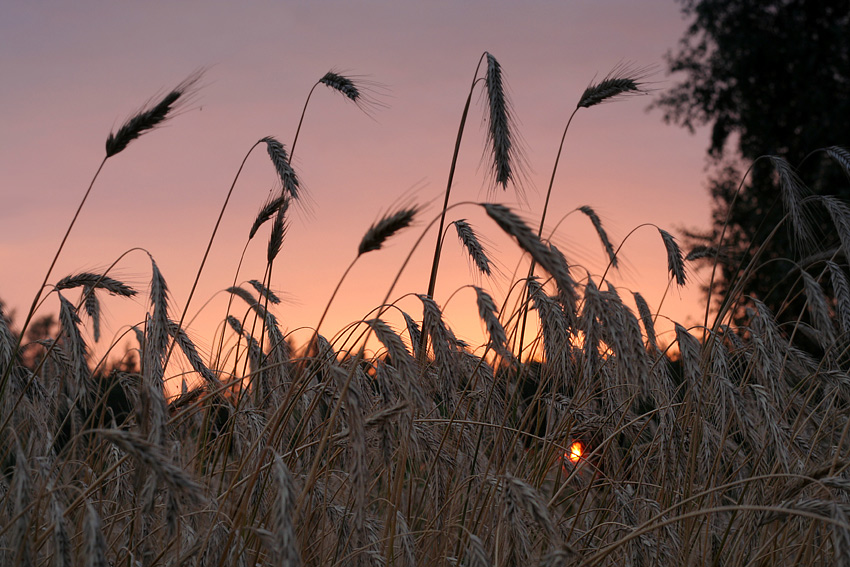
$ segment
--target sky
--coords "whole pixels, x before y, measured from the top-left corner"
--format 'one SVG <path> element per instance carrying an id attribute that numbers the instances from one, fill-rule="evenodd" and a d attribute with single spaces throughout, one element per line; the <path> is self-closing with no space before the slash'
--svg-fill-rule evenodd
<path id="1" fill-rule="evenodd" d="M 586 86 L 622 63 L 654 68 L 648 84 L 656 96 L 677 79 L 666 74 L 664 54 L 675 48 L 688 23 L 673 0 L 449 1 L 171 2 L 30 2 L 7 0 L 0 8 L 0 297 L 20 325 L 80 200 L 103 157 L 106 136 L 154 96 L 163 94 L 197 69 L 205 69 L 197 95 L 181 113 L 107 161 L 49 280 L 84 271 L 102 271 L 117 261 L 108 274 L 140 290 L 136 299 L 104 298 L 103 345 L 144 320 L 151 270 L 146 250 L 155 259 L 169 285 L 173 319 L 182 312 L 227 193 L 246 153 L 258 139 L 273 135 L 289 149 L 306 97 L 315 82 L 331 69 L 357 77 L 380 105 L 367 114 L 328 88 L 316 89 L 309 104 L 292 162 L 309 197 L 293 211 L 271 285 L 284 299 L 275 311 L 283 327 L 297 340 L 315 327 L 368 227 L 384 214 L 414 204 L 424 207 L 414 225 L 357 261 L 330 306 L 320 332 L 331 339 L 380 304 L 409 253 L 410 257 L 390 300 L 419 320 L 422 306 L 412 294 L 426 292 L 437 229 L 427 227 L 439 214 L 461 114 L 481 53 L 489 51 L 501 64 L 528 163 L 522 199 L 514 190 L 490 192 L 485 165 L 484 100 L 477 86 L 461 147 L 451 203 L 498 201 L 515 208 L 533 226 L 537 225 L 564 125 Z M 587 217 L 570 211 L 587 204 L 598 213 L 616 247 L 634 229 L 648 222 L 672 232 L 708 226 L 710 201 L 705 188 L 707 133 L 664 124 L 651 94 L 579 111 L 570 128 L 554 185 L 545 234 L 561 220 L 552 238 L 580 275 L 586 270 L 598 281 L 607 261 Z M 276 172 L 262 147 L 250 154 L 236 184 L 189 308 L 190 334 L 202 351 L 209 350 L 226 310 L 227 298 L 251 224 L 267 196 L 276 189 Z M 470 283 L 485 288 L 501 303 L 522 257 L 518 249 L 475 204 L 454 206 L 448 219 L 468 218 L 501 271 L 491 279 L 475 274 L 453 231 L 446 237 L 435 298 L 458 337 L 480 345 L 482 329 Z M 695 325 L 702 317 L 700 274 L 693 273 L 687 289 L 667 289 L 666 251 L 655 227 L 643 226 L 630 235 L 621 248 L 622 268 L 609 278 L 625 298 L 638 290 L 665 320 Z M 268 226 L 249 245 L 237 282 L 263 278 Z M 58 313 L 59 299 L 49 293 L 37 314 Z"/>

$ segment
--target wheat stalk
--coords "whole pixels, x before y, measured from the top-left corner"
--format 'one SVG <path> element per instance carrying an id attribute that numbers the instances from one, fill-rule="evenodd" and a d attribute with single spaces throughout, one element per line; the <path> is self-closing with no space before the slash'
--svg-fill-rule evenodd
<path id="1" fill-rule="evenodd" d="M 780 194 L 784 208 L 790 219 L 796 245 L 803 249 L 810 249 L 814 241 L 810 224 L 810 220 L 804 209 L 803 199 L 805 195 L 805 188 L 802 182 L 790 165 L 785 159 L 775 156 L 768 156 L 779 178 Z"/>
<path id="2" fill-rule="evenodd" d="M 275 198 L 269 198 L 265 204 L 261 207 L 249 232 L 249 240 L 253 239 L 260 227 L 266 222 L 276 215 L 279 210 L 288 207 L 290 196 L 283 194 Z"/>
<path id="3" fill-rule="evenodd" d="M 270 303 L 276 305 L 280 304 L 281 301 L 279 297 L 260 282 L 257 280 L 249 280 L 248 283 L 252 285 L 261 297 L 265 298 Z"/>
<path id="4" fill-rule="evenodd" d="M 826 265 L 831 277 L 832 287 L 834 291 L 837 316 L 838 322 L 843 333 L 850 333 L 850 284 L 844 271 L 838 265 L 831 261 L 827 261 Z"/>
<path id="5" fill-rule="evenodd" d="M 104 275 L 86 272 L 82 272 L 75 275 L 67 276 L 56 283 L 55 288 L 58 290 L 71 289 L 76 287 L 85 286 L 96 289 L 103 289 L 114 295 L 119 295 L 125 297 L 131 297 L 137 294 L 135 290 L 119 281 Z"/>
<path id="6" fill-rule="evenodd" d="M 491 276 L 491 263 L 485 251 L 473 229 L 465 219 L 461 219 L 453 221 L 456 231 L 461 242 L 467 251 L 470 257 L 480 272 L 488 276 Z"/>
<path id="7" fill-rule="evenodd" d="M 281 207 L 277 212 L 272 227 L 267 248 L 267 261 L 270 266 L 279 253 L 282 247 L 284 237 L 287 229 L 286 214 L 287 208 Z"/>
<path id="8" fill-rule="evenodd" d="M 89 383 L 89 371 L 87 363 L 88 355 L 88 349 L 83 339 L 79 328 L 80 320 L 73 305 L 59 293 L 60 303 L 60 320 L 63 333 L 68 342 L 68 348 L 73 366 L 73 393 L 79 395 L 82 400 L 87 400 L 91 394 Z"/>
<path id="9" fill-rule="evenodd" d="M 85 567 L 109 567 L 111 562 L 106 558 L 107 545 L 103 533 L 103 528 L 101 520 L 93 505 L 89 502 L 86 502 L 86 511 L 84 532 L 85 550 L 84 557 Z"/>
<path id="10" fill-rule="evenodd" d="M 184 354 L 192 367 L 196 372 L 202 376 L 207 383 L 213 390 L 217 390 L 221 385 L 218 379 L 202 360 L 194 344 L 184 329 L 177 326 L 176 322 L 169 320 L 167 323 L 168 334 L 173 338 Z"/>
<path id="11" fill-rule="evenodd" d="M 651 346 L 656 350 L 658 349 L 657 340 L 654 325 L 654 321 L 652 313 L 647 303 L 640 293 L 634 291 L 633 295 L 647 338 Z"/>
<path id="12" fill-rule="evenodd" d="M 260 141 L 266 144 L 268 153 L 281 181 L 283 189 L 291 199 L 299 199 L 300 195 L 300 182 L 295 172 L 290 164 L 290 160 L 284 147 L 281 143 L 272 137 L 264 137 Z"/>
<path id="13" fill-rule="evenodd" d="M 160 99 L 154 103 L 149 103 L 130 118 L 114 133 L 110 133 L 106 142 L 106 158 L 111 157 L 123 151 L 131 141 L 159 126 L 176 111 L 191 98 L 203 73 L 203 70 L 195 72 Z"/>
<path id="14" fill-rule="evenodd" d="M 575 284 L 570 275 L 568 267 L 561 254 L 554 251 L 539 240 L 521 218 L 504 205 L 488 203 L 481 204 L 487 213 L 506 233 L 515 238 L 520 247 L 531 255 L 534 261 L 551 274 L 560 289 L 567 292 L 573 288 Z"/>
<path id="15" fill-rule="evenodd" d="M 826 149 L 827 154 L 841 167 L 845 174 L 850 178 L 850 153 L 844 148 L 837 146 L 832 146 Z"/>
<path id="16" fill-rule="evenodd" d="M 488 95 L 488 137 L 492 151 L 488 154 L 495 182 L 506 188 L 509 181 L 516 185 L 517 168 L 521 153 L 514 131 L 510 105 L 506 97 L 500 64 L 490 53 L 485 52 L 479 60 L 461 118 L 458 130 L 443 203 L 428 288 L 427 295 L 433 298 L 441 254 L 443 233 L 461 142 L 474 88 L 479 80 L 478 75 L 482 61 L 486 59 L 487 67 L 485 78 L 485 85 Z"/>
<path id="17" fill-rule="evenodd" d="M 363 254 L 380 249 L 386 240 L 392 236 L 397 232 L 409 226 L 420 209 L 416 206 L 404 208 L 383 217 L 372 225 L 367 231 L 362 238 L 358 248 L 358 257 Z"/>
<path id="18" fill-rule="evenodd" d="M 274 454 L 274 476 L 278 490 L 278 496 L 274 516 L 274 529 L 276 552 L 281 567 L 298 567 L 302 564 L 293 520 L 295 509 L 295 493 L 291 473 L 279 455 Z"/>
<path id="19" fill-rule="evenodd" d="M 681 249 L 676 241 L 675 237 L 668 232 L 659 228 L 658 230 L 662 238 L 667 254 L 668 269 L 670 276 L 676 280 L 677 285 L 681 286 L 685 285 L 686 279 L 683 256 Z"/>
<path id="20" fill-rule="evenodd" d="M 476 296 L 476 300 L 480 317 L 485 324 L 488 335 L 490 339 L 490 344 L 498 355 L 507 359 L 512 359 L 513 357 L 507 346 L 507 337 L 504 329 L 498 318 L 498 310 L 491 296 L 481 288 L 473 286 Z"/>
<path id="21" fill-rule="evenodd" d="M 49 508 L 50 518 L 53 524 L 53 544 L 54 548 L 53 552 L 54 560 L 53 565 L 56 567 L 71 567 L 72 563 L 71 555 L 73 550 L 68 530 L 68 526 L 64 516 L 65 510 L 63 506 L 60 502 L 55 489 L 51 483 L 49 487 L 50 493 L 50 503 Z"/>
<path id="22" fill-rule="evenodd" d="M 31 508 L 33 501 L 31 472 L 27 461 L 27 457 L 17 437 L 15 443 L 15 460 L 14 473 L 12 478 L 11 495 L 8 502 L 11 503 L 12 517 L 16 518 L 12 527 L 12 538 L 14 542 L 14 546 L 17 550 L 13 555 L 15 559 L 15 564 L 28 567 L 34 565 L 32 545 L 30 536 Z"/>
<path id="23" fill-rule="evenodd" d="M 599 82 L 590 84 L 582 94 L 576 108 L 588 108 L 606 102 L 611 102 L 624 96 L 642 94 L 647 94 L 645 79 L 651 72 L 646 68 L 635 68 L 630 65 L 620 65 L 615 68 Z"/>
<path id="24" fill-rule="evenodd" d="M 489 155 L 491 163 L 490 168 L 496 185 L 500 185 L 506 190 L 509 183 L 516 184 L 518 162 L 522 157 L 516 141 L 515 126 L 510 102 L 507 97 L 506 88 L 503 83 L 501 64 L 488 51 L 486 55 L 487 67 L 485 75 L 485 85 L 488 102 L 486 118 L 487 130 L 487 137 L 491 147 Z"/>
<path id="25" fill-rule="evenodd" d="M 602 225 L 601 221 L 595 211 L 589 206 L 582 206 L 578 209 L 587 216 L 591 221 L 609 258 L 609 261 L 612 267 L 616 268 L 618 265 L 617 256 L 605 230 Z"/>

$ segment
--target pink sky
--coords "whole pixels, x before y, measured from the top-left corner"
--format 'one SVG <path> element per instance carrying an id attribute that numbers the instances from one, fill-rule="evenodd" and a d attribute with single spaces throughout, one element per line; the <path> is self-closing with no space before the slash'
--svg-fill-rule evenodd
<path id="1" fill-rule="evenodd" d="M 102 270 L 130 248 L 143 247 L 154 256 L 171 288 L 174 318 L 179 317 L 225 195 L 245 153 L 256 140 L 271 134 L 289 147 L 306 96 L 314 82 L 332 67 L 387 85 L 386 107 L 369 118 L 334 92 L 318 88 L 309 107 L 293 164 L 310 196 L 310 207 L 293 213 L 272 286 L 290 300 L 276 311 L 285 328 L 313 327 L 369 224 L 400 203 L 427 205 L 415 226 L 360 260 L 344 284 L 321 330 L 328 338 L 378 305 L 415 240 L 439 211 L 460 116 L 477 61 L 485 49 L 501 62 L 531 166 L 522 215 L 536 225 L 564 124 L 586 85 L 623 61 L 657 66 L 653 88 L 662 89 L 672 84 L 664 72 L 663 54 L 674 47 L 687 25 L 672 0 L 631 1 L 421 2 L 102 2 L 49 3 L 13 1 L 0 6 L 0 188 L 0 297 L 13 309 L 20 324 L 80 199 L 104 154 L 105 137 L 152 96 L 172 87 L 198 67 L 208 67 L 196 102 L 162 128 L 144 136 L 107 163 L 51 277 L 51 283 L 70 273 Z M 551 226 L 576 206 L 590 205 L 598 212 L 616 245 L 637 224 L 652 223 L 670 230 L 707 226 L 709 200 L 704 187 L 706 136 L 663 124 L 659 112 L 646 112 L 651 96 L 580 110 L 568 135 L 548 215 Z M 190 308 L 193 336 L 202 350 L 209 348 L 214 327 L 223 319 L 228 288 L 255 214 L 277 179 L 263 147 L 253 152 L 239 181 Z M 474 275 L 452 231 L 447 239 L 436 294 L 458 336 L 479 345 L 481 328 L 469 283 L 479 284 L 500 299 L 520 256 L 518 250 L 477 207 L 454 208 L 449 218 L 467 218 L 486 240 L 505 275 L 488 280 Z M 622 247 L 623 269 L 612 279 L 622 292 L 640 291 L 654 309 L 663 298 L 667 279 L 665 250 L 655 228 L 642 228 Z M 138 300 L 105 299 L 105 341 L 144 319 L 151 268 L 145 254 L 133 251 L 109 274 L 140 290 Z M 476 93 L 461 152 L 452 201 L 486 201 L 481 100 Z M 553 240 L 570 260 L 599 275 L 606 265 L 602 249 L 586 217 L 574 214 L 564 221 Z M 426 291 L 434 235 L 432 231 L 415 254 L 392 298 Z M 662 312 L 676 321 L 694 323 L 700 318 L 698 274 L 686 290 L 667 293 Z M 267 228 L 251 244 L 239 280 L 263 279 Z M 409 297 L 398 305 L 420 319 L 421 304 Z M 58 300 L 50 296 L 39 313 L 58 313 Z M 512 191 L 493 199 L 519 207 Z"/>

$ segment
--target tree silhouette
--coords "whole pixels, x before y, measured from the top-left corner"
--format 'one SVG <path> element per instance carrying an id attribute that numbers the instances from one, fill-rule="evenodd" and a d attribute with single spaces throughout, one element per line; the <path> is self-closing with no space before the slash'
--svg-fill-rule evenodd
<path id="1" fill-rule="evenodd" d="M 850 199 L 850 183 L 825 152 L 810 153 L 821 148 L 850 144 L 850 2 L 835 0 L 814 1 L 802 0 L 679 0 L 684 14 L 693 20 L 680 42 L 677 53 L 668 53 L 669 72 L 684 74 L 684 79 L 661 96 L 653 106 L 663 111 L 665 121 L 691 129 L 705 125 L 711 126 L 711 141 L 708 151 L 713 170 L 708 183 L 713 201 L 711 230 L 688 233 L 691 243 L 719 247 L 719 278 L 710 292 L 715 299 L 725 297 L 731 282 L 744 281 L 743 296 L 759 298 L 782 320 L 795 320 L 805 308 L 800 294 L 803 270 L 821 281 L 828 295 L 833 294 L 824 273 L 826 259 L 832 259 L 846 267 L 848 259 L 841 250 L 839 236 L 825 208 L 814 199 L 806 200 L 801 208 L 814 236 L 807 242 L 796 241 L 787 226 L 773 231 L 784 215 L 776 171 L 769 160 L 755 160 L 764 155 L 779 156 L 791 164 L 812 193 Z M 739 193 L 738 188 L 747 167 L 754 164 Z"/>

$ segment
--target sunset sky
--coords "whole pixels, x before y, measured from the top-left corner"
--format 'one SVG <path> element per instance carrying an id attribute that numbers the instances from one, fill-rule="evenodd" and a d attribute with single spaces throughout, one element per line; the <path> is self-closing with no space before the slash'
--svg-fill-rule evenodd
<path id="1" fill-rule="evenodd" d="M 164 93 L 198 68 L 206 68 L 196 99 L 164 127 L 142 137 L 106 163 L 49 282 L 79 271 L 102 271 L 130 248 L 143 247 L 155 258 L 171 290 L 174 319 L 180 315 L 229 186 L 251 144 L 271 134 L 289 147 L 309 88 L 330 69 L 361 77 L 384 106 L 367 115 L 329 88 L 315 90 L 292 161 L 310 198 L 293 212 L 272 285 L 285 299 L 276 312 L 283 326 L 298 337 L 316 324 L 342 273 L 355 256 L 362 235 L 377 218 L 401 204 L 425 206 L 415 225 L 358 261 L 332 305 L 321 332 L 329 338 L 379 304 L 413 244 L 439 212 L 461 113 L 481 53 L 489 50 L 502 65 L 530 165 L 523 202 L 511 191 L 489 195 L 482 159 L 485 149 L 481 87 L 476 92 L 460 155 L 451 202 L 492 200 L 511 205 L 536 227 L 562 131 L 584 88 L 621 63 L 656 68 L 648 85 L 658 93 L 676 80 L 665 73 L 664 53 L 675 48 L 687 25 L 673 0 L 595 0 L 500 2 L 315 1 L 309 2 L 28 2 L 9 0 L 0 9 L 0 295 L 20 325 L 77 206 L 103 155 L 106 136 L 153 96 Z M 636 226 L 649 222 L 670 230 L 708 226 L 710 202 L 704 185 L 707 132 L 690 133 L 662 122 L 660 111 L 646 111 L 654 97 L 635 97 L 580 111 L 570 127 L 546 224 L 551 228 L 570 211 L 585 204 L 596 209 L 616 246 Z M 230 286 L 256 212 L 276 183 L 275 171 L 263 147 L 253 151 L 237 184 L 190 308 L 192 335 L 202 350 L 209 349 L 216 326 L 222 321 Z M 487 280 L 474 274 L 453 231 L 448 234 L 435 297 L 459 337 L 481 344 L 474 292 L 462 287 L 473 282 L 503 299 L 521 254 L 477 206 L 464 205 L 451 210 L 448 219 L 467 218 L 486 241 L 503 274 Z M 622 248 L 623 268 L 612 279 L 622 292 L 640 291 L 654 309 L 666 294 L 666 252 L 656 229 L 644 226 Z M 110 275 L 140 290 L 136 299 L 105 298 L 104 343 L 144 319 L 151 266 L 144 252 L 133 251 L 116 264 Z M 605 268 L 604 252 L 587 218 L 575 213 L 564 220 L 552 239 L 571 262 L 598 276 Z M 390 300 L 426 291 L 435 236 L 432 228 L 414 254 Z M 701 319 L 698 273 L 686 289 L 668 291 L 661 312 L 686 325 Z M 250 245 L 238 280 L 263 279 L 267 227 Z M 397 304 L 419 320 L 422 305 L 409 296 Z M 49 295 L 38 313 L 58 313 L 58 299 Z"/>

